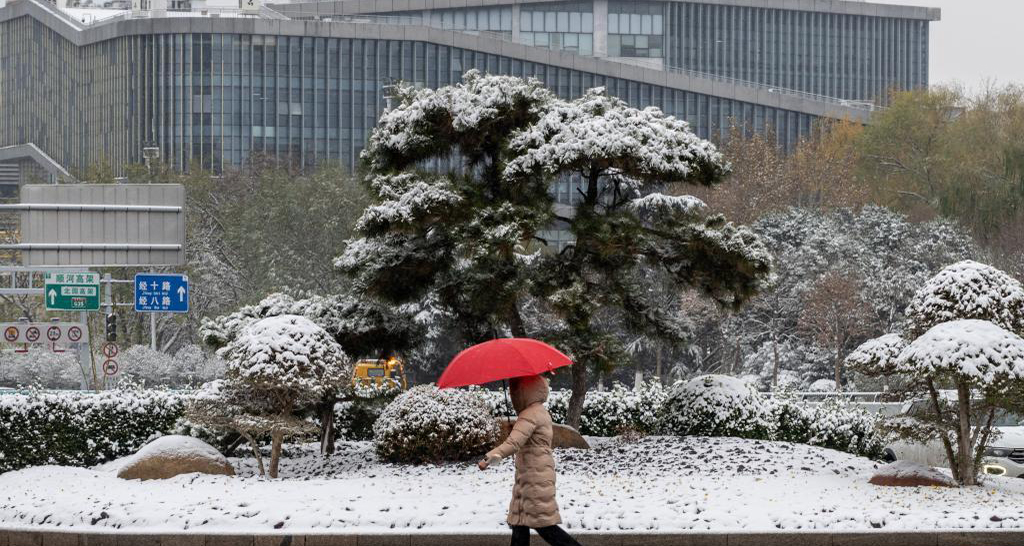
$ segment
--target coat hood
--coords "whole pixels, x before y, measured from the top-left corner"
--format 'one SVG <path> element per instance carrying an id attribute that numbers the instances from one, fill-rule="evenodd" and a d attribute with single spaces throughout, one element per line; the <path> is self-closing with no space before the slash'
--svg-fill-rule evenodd
<path id="1" fill-rule="evenodd" d="M 511 379 L 510 394 L 513 407 L 517 413 L 521 413 L 526 408 L 535 403 L 543 403 L 547 401 L 549 393 L 549 387 L 546 379 L 538 375 L 516 378 Z"/>

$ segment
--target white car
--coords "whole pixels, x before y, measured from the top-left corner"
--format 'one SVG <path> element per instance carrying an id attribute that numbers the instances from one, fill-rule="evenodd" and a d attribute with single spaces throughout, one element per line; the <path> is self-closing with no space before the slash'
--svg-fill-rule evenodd
<path id="1" fill-rule="evenodd" d="M 995 420 L 994 425 L 999 434 L 989 444 L 985 451 L 985 456 L 982 463 L 982 471 L 987 474 L 1011 477 L 1024 478 L 1024 417 L 1003 412 Z M 885 450 L 886 461 L 906 460 L 934 467 L 947 467 L 948 463 L 943 445 L 937 439 L 926 444 L 914 443 L 900 440 L 892 443 Z M 902 414 L 915 413 L 909 410 L 917 409 L 918 405 L 926 402 L 916 401 L 910 404 L 905 405 Z"/>

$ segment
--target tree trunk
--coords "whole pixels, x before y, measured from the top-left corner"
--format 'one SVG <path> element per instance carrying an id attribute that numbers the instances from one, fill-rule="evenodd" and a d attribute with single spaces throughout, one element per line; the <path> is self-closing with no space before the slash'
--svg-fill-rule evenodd
<path id="1" fill-rule="evenodd" d="M 269 478 L 276 479 L 279 475 L 279 467 L 283 446 L 284 434 L 281 432 L 271 432 L 271 453 L 268 471 Z"/>
<path id="2" fill-rule="evenodd" d="M 519 338 L 523 338 L 527 337 L 524 322 L 523 320 L 517 304 L 516 303 L 511 311 L 510 316 L 510 327 L 513 337 Z"/>
<path id="3" fill-rule="evenodd" d="M 336 431 L 334 421 L 334 408 L 336 401 L 336 396 L 332 393 L 322 401 L 318 409 L 319 413 L 321 429 L 321 456 L 332 455 L 335 451 L 335 443 Z"/>
<path id="4" fill-rule="evenodd" d="M 271 456 L 269 471 L 269 476 L 272 480 L 278 478 L 279 465 L 282 449 L 284 436 L 283 432 L 276 431 L 271 434 L 272 439 Z"/>
<path id="5" fill-rule="evenodd" d="M 953 475 L 954 480 L 961 484 L 959 465 L 957 459 L 947 434 L 942 434 L 940 438 L 942 444 L 948 460 L 950 469 Z M 929 395 L 933 405 L 933 409 L 936 413 L 937 420 L 941 422 L 943 420 L 939 395 L 932 380 L 928 378 L 927 384 Z"/>
<path id="6" fill-rule="evenodd" d="M 977 474 L 974 463 L 974 458 L 971 448 L 971 425 L 970 421 L 971 413 L 970 387 L 962 382 L 957 382 L 958 404 L 958 422 L 957 435 L 960 476 L 962 485 L 977 485 Z"/>
<path id="7" fill-rule="evenodd" d="M 266 471 L 261 453 L 258 445 L 253 437 L 249 434 L 242 435 L 247 439 L 253 451 L 254 456 L 257 462 L 259 472 L 261 477 L 266 477 Z"/>
<path id="8" fill-rule="evenodd" d="M 777 390 L 778 380 L 779 362 L 777 337 L 773 333 L 773 358 L 772 381 L 772 389 Z"/>
<path id="9" fill-rule="evenodd" d="M 572 390 L 569 402 L 567 416 L 567 424 L 579 430 L 580 426 L 583 407 L 587 391 L 587 372 L 585 363 L 575 363 L 571 366 L 572 378 Z"/>
<path id="10" fill-rule="evenodd" d="M 663 384 L 662 359 L 662 348 L 659 343 L 656 348 L 656 368 L 655 372 L 657 379 L 660 384 Z"/>
<path id="11" fill-rule="evenodd" d="M 836 392 L 842 392 L 842 368 L 841 349 L 837 346 L 835 354 L 835 360 L 834 364 L 835 368 L 835 386 Z"/>

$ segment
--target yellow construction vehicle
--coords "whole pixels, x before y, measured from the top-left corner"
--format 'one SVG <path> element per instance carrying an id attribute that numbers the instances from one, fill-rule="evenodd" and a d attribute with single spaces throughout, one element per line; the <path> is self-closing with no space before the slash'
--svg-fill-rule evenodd
<path id="1" fill-rule="evenodd" d="M 361 359 L 356 363 L 352 382 L 353 386 L 361 385 L 366 386 L 385 386 L 397 386 L 406 391 L 408 387 L 404 371 L 404 363 L 398 358 L 392 357 L 385 359 Z"/>

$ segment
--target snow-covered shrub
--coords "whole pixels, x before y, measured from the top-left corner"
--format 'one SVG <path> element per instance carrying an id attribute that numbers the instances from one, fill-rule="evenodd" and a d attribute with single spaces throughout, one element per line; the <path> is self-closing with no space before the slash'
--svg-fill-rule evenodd
<path id="1" fill-rule="evenodd" d="M 814 434 L 813 411 L 809 410 L 807 403 L 793 396 L 788 392 L 777 393 L 769 402 L 774 431 L 773 439 L 780 441 L 799 443 L 806 443 Z"/>
<path id="2" fill-rule="evenodd" d="M 626 433 L 654 434 L 657 430 L 658 420 L 658 412 L 668 395 L 667 389 L 656 380 L 643 383 L 640 389 L 636 390 L 620 383 L 615 383 L 609 391 L 588 391 L 581 419 L 580 433 L 589 436 L 611 437 Z M 568 411 L 568 404 L 571 392 L 567 390 L 556 390 L 550 392 L 546 405 L 554 423 L 565 424 Z M 494 417 L 515 416 L 504 390 L 487 391 L 481 390 L 491 407 Z"/>
<path id="3" fill-rule="evenodd" d="M 812 435 L 801 443 L 829 448 L 862 456 L 877 460 L 881 458 L 885 449 L 886 438 L 879 428 L 879 419 L 863 409 L 839 397 L 827 399 L 814 407 L 811 417 Z"/>
<path id="4" fill-rule="evenodd" d="M 879 460 L 883 453 L 886 437 L 879 425 L 879 418 L 840 397 L 831 397 L 820 403 L 809 403 L 784 393 L 770 400 L 770 407 L 774 429 L 774 440 L 819 446 Z"/>
<path id="5" fill-rule="evenodd" d="M 1024 289 L 1020 282 L 999 269 L 970 260 L 965 260 L 948 266 L 926 282 L 915 294 L 906 309 L 906 314 L 909 320 L 908 333 L 912 336 L 920 336 L 934 326 L 945 322 L 963 319 L 974 319 L 988 321 L 1018 335 L 1024 335 Z"/>
<path id="6" fill-rule="evenodd" d="M 396 398 L 384 411 L 374 426 L 374 445 L 379 458 L 390 462 L 419 464 L 463 460 L 483 454 L 497 442 L 499 435 L 499 426 L 491 414 L 492 408 L 482 394 L 470 391 L 449 389 L 441 390 L 432 385 L 422 385 L 413 388 Z"/>
<path id="7" fill-rule="evenodd" d="M 77 356 L 72 352 L 56 353 L 46 350 L 34 350 L 27 353 L 0 352 L 0 387 L 18 387 L 29 386 L 48 389 L 74 389 L 80 386 L 82 379 L 82 373 L 77 363 Z"/>
<path id="8" fill-rule="evenodd" d="M 719 375 L 705 375 L 677 384 L 672 387 L 659 415 L 659 428 L 663 433 L 676 435 L 727 436 L 755 439 L 771 439 L 773 435 L 773 425 L 770 407 L 761 394 L 750 385 L 735 377 Z"/>
<path id="9" fill-rule="evenodd" d="M 0 396 L 0 473 L 30 466 L 50 464 L 89 466 L 133 453 L 153 437 L 169 432 L 183 412 L 185 395 L 152 390 L 112 390 L 99 393 L 73 392 L 14 394 Z"/>
<path id="10" fill-rule="evenodd" d="M 214 355 L 209 355 L 196 345 L 189 344 L 182 347 L 174 354 L 153 350 L 148 345 L 134 345 L 124 350 L 118 358 L 120 373 L 118 379 L 122 381 L 140 382 L 149 387 L 195 387 L 223 376 L 226 362 Z"/>

